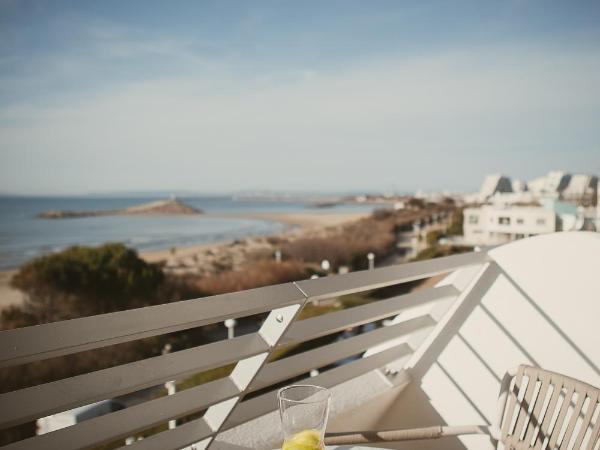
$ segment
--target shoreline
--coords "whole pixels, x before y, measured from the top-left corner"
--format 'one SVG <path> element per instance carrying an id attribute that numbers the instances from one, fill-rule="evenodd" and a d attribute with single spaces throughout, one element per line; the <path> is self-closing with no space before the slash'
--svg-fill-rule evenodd
<path id="1" fill-rule="evenodd" d="M 276 240 L 288 240 L 313 235 L 324 235 L 328 229 L 341 226 L 369 216 L 370 212 L 249 212 L 247 213 L 204 213 L 203 217 L 216 218 L 231 218 L 261 220 L 283 223 L 289 227 L 282 232 L 271 235 L 251 235 L 238 239 L 228 239 L 178 247 L 174 247 L 156 250 L 138 250 L 139 257 L 150 263 L 164 262 L 166 271 L 175 274 L 188 274 L 203 275 L 217 272 L 214 268 L 227 267 L 235 268 L 245 263 L 249 253 L 274 251 L 274 245 L 269 241 Z M 0 271 L 0 310 L 10 305 L 19 305 L 25 300 L 21 291 L 10 288 L 10 280 L 19 267 Z"/>
<path id="2" fill-rule="evenodd" d="M 287 225 L 288 229 L 274 235 L 251 235 L 238 239 L 228 239 L 191 245 L 176 247 L 175 255 L 171 252 L 171 248 L 156 250 L 147 250 L 138 252 L 141 258 L 149 262 L 156 262 L 172 260 L 179 260 L 190 258 L 199 253 L 214 252 L 223 247 L 229 247 L 236 241 L 260 242 L 273 237 L 285 238 L 298 237 L 314 232 L 318 232 L 327 228 L 343 225 L 360 219 L 369 216 L 370 212 L 317 213 L 309 212 L 274 213 L 270 212 L 251 212 L 249 213 L 206 213 L 204 217 L 215 218 L 231 218 L 261 220 L 277 222 Z"/>

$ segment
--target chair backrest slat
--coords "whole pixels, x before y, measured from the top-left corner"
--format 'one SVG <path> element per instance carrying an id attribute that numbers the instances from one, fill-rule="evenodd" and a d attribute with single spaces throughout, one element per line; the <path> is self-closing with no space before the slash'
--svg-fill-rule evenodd
<path id="1" fill-rule="evenodd" d="M 573 410 L 564 435 L 562 439 L 560 449 L 567 449 L 569 443 L 570 443 L 572 436 L 574 430 L 577 422 L 580 417 L 582 410 L 583 405 L 587 397 L 587 393 L 583 390 L 579 391 L 576 389 L 578 396 L 577 402 Z"/>
<path id="2" fill-rule="evenodd" d="M 552 394 L 541 425 L 534 446 L 534 450 L 540 450 L 549 433 L 552 420 L 556 415 L 556 407 L 562 391 L 563 385 L 562 381 L 560 379 L 556 379 L 551 374 L 549 381 L 548 381 L 552 390 Z"/>
<path id="3" fill-rule="evenodd" d="M 520 388 L 523 380 L 523 372 L 521 365 L 513 381 L 510 385 L 506 413 L 504 417 L 504 422 L 501 427 L 502 433 L 501 437 L 503 442 L 505 442 L 513 431 L 508 429 L 512 426 L 514 418 L 513 418 L 515 407 L 517 406 L 517 402 Z"/>
<path id="4" fill-rule="evenodd" d="M 589 427 L 593 416 L 598 406 L 598 401 L 600 394 L 600 392 L 596 391 L 591 393 L 588 397 L 589 401 L 588 403 L 588 407 L 582 422 L 581 427 L 577 436 L 574 444 L 574 448 L 580 448 L 583 442 L 586 432 Z"/>
<path id="5" fill-rule="evenodd" d="M 525 437 L 523 436 L 530 422 L 531 413 L 533 408 L 532 401 L 533 396 L 538 381 L 536 376 L 529 375 L 527 387 L 523 399 L 519 405 L 519 414 L 514 433 L 520 441 Z"/>
<path id="6" fill-rule="evenodd" d="M 565 387 L 567 390 L 563 397 L 563 399 L 557 419 L 552 428 L 551 434 L 549 437 L 549 447 L 554 448 L 557 442 L 563 426 L 564 421 L 572 401 L 572 397 L 574 393 L 574 385 L 569 386 L 568 383 Z"/>
<path id="7" fill-rule="evenodd" d="M 545 416 L 545 415 L 548 410 L 549 399 L 546 399 L 551 386 L 550 381 L 550 374 L 543 372 L 538 375 L 538 378 L 541 384 L 533 411 L 533 417 L 526 433 L 524 441 L 530 443 L 536 439 L 539 434 L 541 427 L 541 422 Z M 543 406 L 546 409 L 542 410 Z"/>
<path id="8" fill-rule="evenodd" d="M 598 416 L 594 427 L 591 434 L 590 439 L 586 448 L 586 450 L 593 450 L 596 442 L 597 442 L 600 437 L 600 416 Z M 600 406 L 597 405 L 597 407 L 600 407 Z"/>
<path id="9" fill-rule="evenodd" d="M 547 449 L 567 449 L 580 450 L 584 444 L 588 450 L 594 449 L 600 436 L 600 412 L 599 407 L 600 389 L 578 380 L 530 366 L 521 365 L 516 371 L 509 386 L 508 399 L 504 404 L 504 410 L 499 428 L 501 430 L 500 439 L 506 450 Z M 506 386 L 502 389 L 506 393 Z"/>

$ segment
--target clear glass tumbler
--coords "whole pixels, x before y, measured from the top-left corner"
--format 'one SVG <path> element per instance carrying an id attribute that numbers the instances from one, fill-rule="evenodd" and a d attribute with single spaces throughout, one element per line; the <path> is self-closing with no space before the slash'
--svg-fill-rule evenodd
<path id="1" fill-rule="evenodd" d="M 278 399 L 284 439 L 282 450 L 323 450 L 324 437 L 328 416 L 331 396 L 330 391 L 322 387 L 311 385 L 292 385 L 278 390 Z"/>

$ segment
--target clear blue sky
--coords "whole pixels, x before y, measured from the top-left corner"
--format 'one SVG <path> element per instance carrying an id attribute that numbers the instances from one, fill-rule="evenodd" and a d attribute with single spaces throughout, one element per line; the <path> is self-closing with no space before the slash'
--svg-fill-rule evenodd
<path id="1" fill-rule="evenodd" d="M 485 174 L 499 171 L 525 180 L 555 169 L 589 173 L 600 173 L 600 2 L 596 1 L 336 1 L 34 1 L 0 0 L 0 192 L 58 194 L 142 190 L 189 190 L 206 193 L 252 189 L 291 190 L 476 190 Z"/>

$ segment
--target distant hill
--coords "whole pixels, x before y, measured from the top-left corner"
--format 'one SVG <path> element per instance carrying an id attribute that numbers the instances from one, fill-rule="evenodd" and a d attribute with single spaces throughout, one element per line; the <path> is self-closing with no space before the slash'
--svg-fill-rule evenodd
<path id="1" fill-rule="evenodd" d="M 54 219 L 88 217 L 103 216 L 126 215 L 192 215 L 203 214 L 202 210 L 190 206 L 174 198 L 165 200 L 161 200 L 147 203 L 122 209 L 114 210 L 84 211 L 75 211 L 55 210 L 45 211 L 38 215 L 39 218 Z"/>

